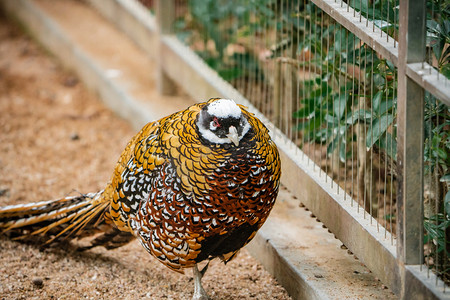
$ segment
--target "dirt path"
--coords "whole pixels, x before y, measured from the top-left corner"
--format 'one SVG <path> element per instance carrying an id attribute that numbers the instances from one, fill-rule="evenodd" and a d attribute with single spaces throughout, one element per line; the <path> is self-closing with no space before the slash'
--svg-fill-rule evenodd
<path id="1" fill-rule="evenodd" d="M 50 199 L 76 192 L 91 192 L 103 188 L 123 148 L 134 132 L 128 124 L 105 108 L 98 99 L 87 91 L 74 75 L 64 70 L 15 27 L 0 17 L 0 206 L 17 203 L 28 202 Z M 76 252 L 73 245 L 65 244 L 42 250 L 36 245 L 29 245 L 0 238 L 0 299 L 189 299 L 192 294 L 193 284 L 191 274 L 181 275 L 169 270 L 147 254 L 136 241 L 117 250 L 94 249 L 83 253 Z M 204 279 L 204 287 L 213 299 L 289 299 L 283 288 L 244 250 L 235 260 L 225 266 L 217 261 L 213 263 Z"/>

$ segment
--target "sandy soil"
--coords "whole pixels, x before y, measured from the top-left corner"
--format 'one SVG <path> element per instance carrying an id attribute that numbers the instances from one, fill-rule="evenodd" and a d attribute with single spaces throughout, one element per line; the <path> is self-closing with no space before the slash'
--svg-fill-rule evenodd
<path id="1" fill-rule="evenodd" d="M 134 132 L 128 124 L 105 108 L 95 96 L 88 92 L 74 75 L 60 67 L 57 63 L 12 25 L 0 17 L 0 206 L 17 203 L 24 203 L 55 198 L 72 193 L 98 191 L 109 180 L 110 174 L 121 151 Z M 191 274 L 181 275 L 169 270 L 154 259 L 135 241 L 124 247 L 109 251 L 101 248 L 79 253 L 74 244 L 61 244 L 42 250 L 39 246 L 10 241 L 0 236 L 0 299 L 188 299 L 192 296 L 193 283 Z M 290 299 L 284 289 L 244 250 L 236 259 L 225 266 L 215 260 L 202 281 L 212 299 Z"/>

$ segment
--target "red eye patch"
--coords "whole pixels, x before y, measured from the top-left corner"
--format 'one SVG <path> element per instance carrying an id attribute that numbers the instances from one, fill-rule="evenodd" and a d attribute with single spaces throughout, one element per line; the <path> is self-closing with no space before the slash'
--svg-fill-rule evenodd
<path id="1" fill-rule="evenodd" d="M 213 123 L 215 127 L 220 127 L 221 126 L 219 122 L 217 117 L 214 117 L 213 119 Z"/>

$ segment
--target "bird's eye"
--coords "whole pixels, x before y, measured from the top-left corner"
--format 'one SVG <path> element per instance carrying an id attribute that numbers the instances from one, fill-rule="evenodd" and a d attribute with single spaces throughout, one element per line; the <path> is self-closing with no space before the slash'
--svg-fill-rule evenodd
<path id="1" fill-rule="evenodd" d="M 210 123 L 210 130 L 214 131 L 221 126 L 217 117 L 214 117 L 212 121 Z"/>
<path id="2" fill-rule="evenodd" d="M 218 127 L 220 127 L 220 124 L 217 117 L 214 117 L 212 123 L 211 121 L 211 125 L 217 128 Z"/>

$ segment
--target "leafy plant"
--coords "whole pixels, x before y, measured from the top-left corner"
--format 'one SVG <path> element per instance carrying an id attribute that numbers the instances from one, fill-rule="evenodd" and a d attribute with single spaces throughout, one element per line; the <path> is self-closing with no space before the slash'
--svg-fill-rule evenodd
<path id="1" fill-rule="evenodd" d="M 254 76 L 255 72 L 259 76 L 262 74 L 254 56 L 247 51 L 235 52 L 231 55 L 227 55 L 227 49 L 231 46 L 239 44 L 239 38 L 250 36 L 257 34 L 262 30 L 261 22 L 265 21 L 264 17 L 271 18 L 270 14 L 271 10 L 267 9 L 265 4 L 272 2 L 267 0 L 259 1 L 249 0 L 245 1 L 213 0 L 189 0 L 188 5 L 190 17 L 182 16 L 175 24 L 177 36 L 191 46 L 202 42 L 203 46 L 194 48 L 201 58 L 202 57 L 209 66 L 218 72 L 221 77 L 228 81 L 241 77 L 245 77 Z M 257 15 L 258 11 L 261 15 Z"/>
<path id="2" fill-rule="evenodd" d="M 326 143 L 329 156 L 339 146 L 339 158 L 343 163 L 349 156 L 350 147 L 346 146 L 356 137 L 345 135 L 358 121 L 370 125 L 367 134 L 367 148 L 378 147 L 394 160 L 396 159 L 396 132 L 395 128 L 396 108 L 396 99 L 395 92 L 397 84 L 394 80 L 396 70 L 391 62 L 378 58 L 375 52 L 366 45 L 361 45 L 361 41 L 345 29 L 333 23 L 319 19 L 318 14 L 311 14 L 314 4 L 308 3 L 301 20 L 308 32 L 307 36 L 299 44 L 299 49 L 310 49 L 315 56 L 309 61 L 304 63 L 308 65 L 310 69 L 320 70 L 317 78 L 303 82 L 303 86 L 306 96 L 301 100 L 302 108 L 294 113 L 294 117 L 302 119 L 298 127 L 302 131 L 305 141 Z M 373 99 L 372 104 L 364 109 L 355 109 L 358 105 L 358 101 L 364 101 L 364 99 Z M 362 80 L 355 78 L 349 67 L 357 68 L 359 72 L 363 72 Z M 367 86 L 369 82 L 374 84 Z"/>
<path id="3" fill-rule="evenodd" d="M 439 213 L 429 218 L 425 218 L 424 227 L 427 233 L 424 237 L 424 243 L 432 243 L 436 245 L 438 254 L 446 252 L 447 257 L 450 257 L 450 253 L 448 250 L 450 243 L 446 238 L 446 230 L 450 225 L 450 221 L 446 215 Z"/>
<path id="4" fill-rule="evenodd" d="M 450 142 L 450 107 L 439 101 L 431 95 L 427 93 L 425 99 L 425 126 L 424 130 L 425 136 L 424 152 L 425 176 L 437 177 L 435 181 L 437 183 L 435 189 L 441 193 L 436 192 L 435 198 L 437 213 L 424 219 L 424 226 L 425 230 L 424 243 L 432 243 L 436 249 L 428 255 L 433 257 L 435 263 L 433 266 L 439 275 L 448 282 L 450 279 L 450 269 L 445 269 L 446 263 L 450 257 Z M 430 63 L 444 76 L 450 79 L 450 2 L 432 0 L 427 2 L 427 47 Z"/>
<path id="5" fill-rule="evenodd" d="M 437 70 L 449 79 L 450 79 L 450 47 L 447 46 L 450 44 L 450 4 L 445 1 L 432 0 L 427 2 L 427 45 L 432 51 L 433 55 L 437 61 Z"/>

